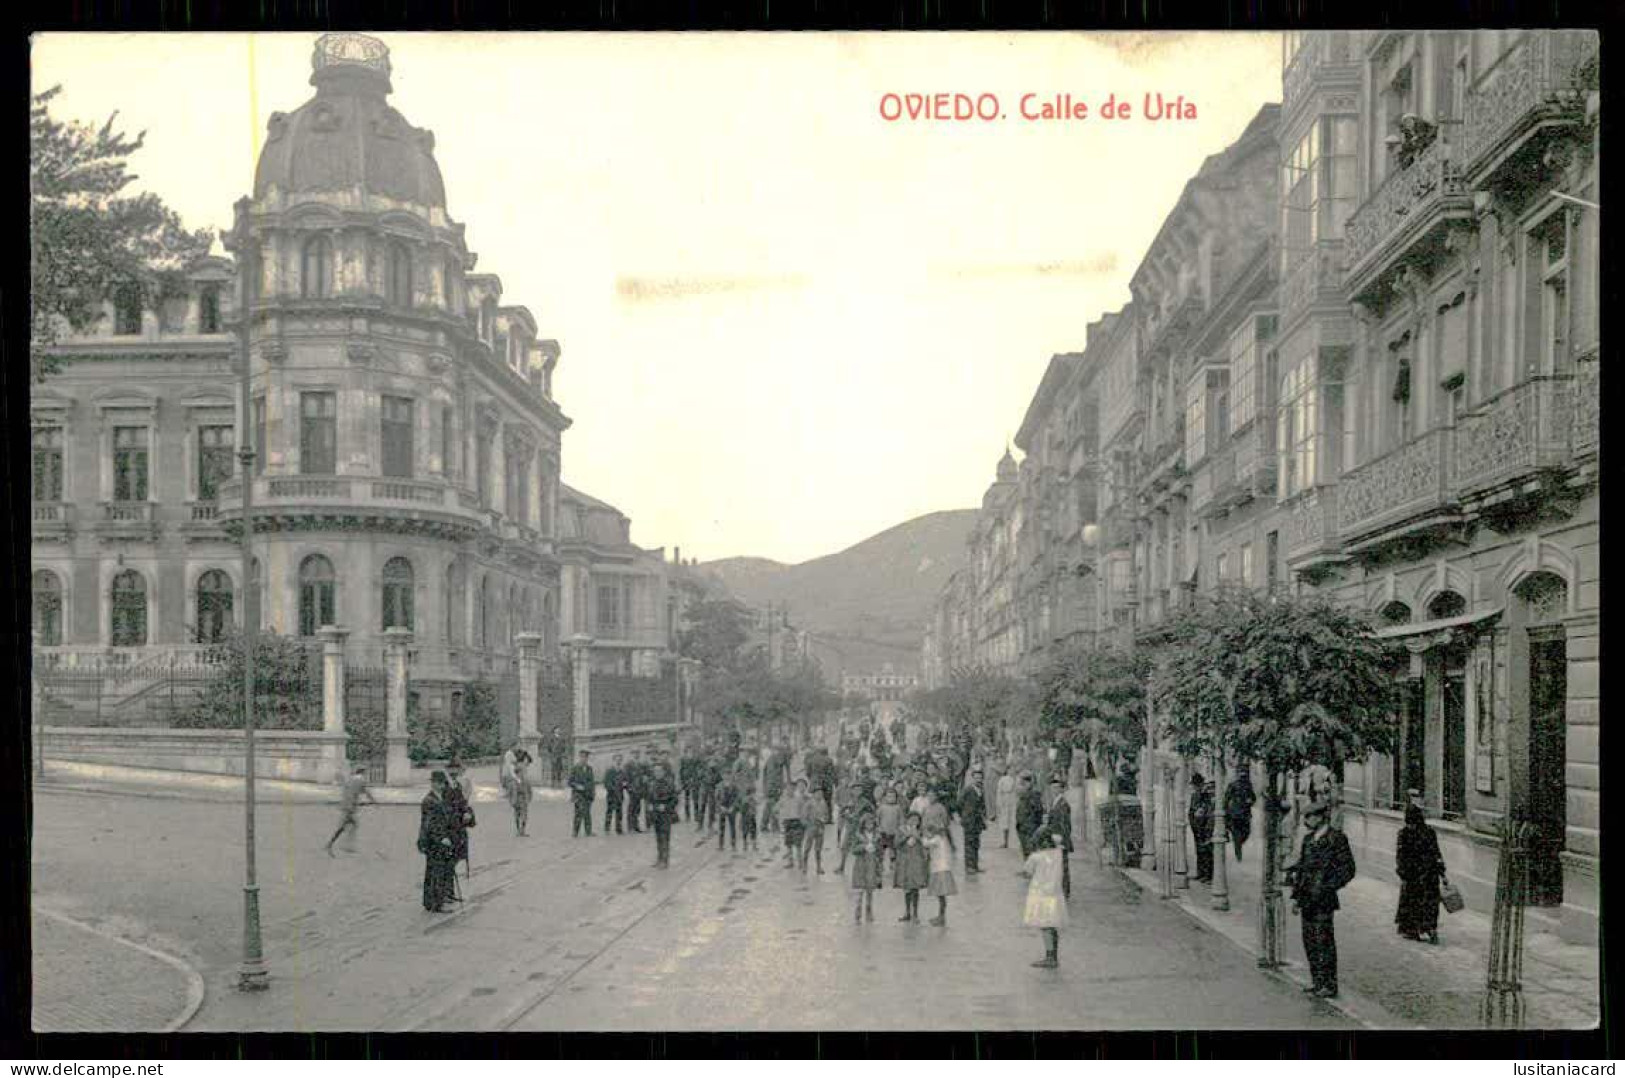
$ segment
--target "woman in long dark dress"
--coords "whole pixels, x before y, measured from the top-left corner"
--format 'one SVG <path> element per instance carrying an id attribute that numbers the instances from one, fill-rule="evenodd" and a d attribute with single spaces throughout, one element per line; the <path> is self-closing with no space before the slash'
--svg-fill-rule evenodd
<path id="1" fill-rule="evenodd" d="M 1395 918 L 1398 934 L 1418 941 L 1425 935 L 1431 943 L 1438 943 L 1437 923 L 1440 900 L 1440 880 L 1447 874 L 1436 835 L 1427 825 L 1421 808 L 1413 804 L 1406 808 L 1405 824 L 1398 836 L 1396 855 L 1396 871 L 1401 881 L 1399 903 Z"/>
<path id="2" fill-rule="evenodd" d="M 431 792 L 422 800 L 420 826 L 417 847 L 427 858 L 423 888 L 423 906 L 429 912 L 444 912 L 446 904 L 455 898 L 455 869 L 456 859 L 455 836 L 460 829 L 459 814 L 448 793 L 449 785 L 445 772 L 435 771 L 431 777 Z"/>

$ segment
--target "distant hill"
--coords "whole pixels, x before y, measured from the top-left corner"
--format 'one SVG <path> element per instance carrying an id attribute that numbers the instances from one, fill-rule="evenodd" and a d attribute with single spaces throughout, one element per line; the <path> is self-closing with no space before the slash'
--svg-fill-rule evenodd
<path id="1" fill-rule="evenodd" d="M 840 552 L 794 565 L 753 557 L 736 557 L 701 563 L 699 569 L 718 580 L 732 594 L 752 604 L 783 606 L 789 610 L 792 624 L 812 631 L 829 642 L 828 651 L 839 650 L 841 664 L 850 672 L 878 669 L 883 662 L 890 662 L 901 672 L 917 672 L 924 623 L 947 578 L 964 564 L 967 538 L 976 518 L 976 509 L 935 512 L 900 524 Z"/>

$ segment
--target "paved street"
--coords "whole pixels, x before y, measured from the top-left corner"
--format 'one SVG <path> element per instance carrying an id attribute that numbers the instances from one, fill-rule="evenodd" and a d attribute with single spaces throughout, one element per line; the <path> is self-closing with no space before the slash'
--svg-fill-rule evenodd
<path id="1" fill-rule="evenodd" d="M 516 838 L 500 804 L 482 803 L 463 913 L 428 915 L 420 907 L 421 860 L 413 848 L 418 813 L 408 806 L 367 808 L 358 853 L 330 859 L 321 848 L 335 820 L 331 806 L 270 803 L 262 806 L 260 864 L 270 992 L 245 997 L 232 988 L 241 930 L 241 814 L 231 805 L 44 790 L 36 797 L 35 898 L 52 909 L 140 928 L 151 945 L 194 964 L 208 984 L 203 1006 L 185 1029 L 632 1029 L 1348 1027 L 1347 1017 L 1260 973 L 1236 947 L 1089 862 L 1076 864 L 1075 923 L 1062 939 L 1062 969 L 1052 973 L 1029 968 L 1042 949 L 1036 932 L 1021 927 L 1017 855 L 990 849 L 987 876 L 963 882 L 945 930 L 897 924 L 902 900 L 894 890 L 878 893 L 873 925 L 854 926 L 846 882 L 833 874 L 801 880 L 768 855 L 777 836 L 764 836 L 761 856 L 720 854 L 683 824 L 677 830 L 672 871 L 654 871 L 652 836 L 569 839 L 567 805 L 538 802 L 530 838 Z M 78 992 L 102 990 L 88 971 Z"/>

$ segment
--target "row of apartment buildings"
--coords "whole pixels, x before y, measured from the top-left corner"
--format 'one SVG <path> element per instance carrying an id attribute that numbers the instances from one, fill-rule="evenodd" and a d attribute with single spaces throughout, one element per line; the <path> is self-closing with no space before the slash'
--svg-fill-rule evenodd
<path id="1" fill-rule="evenodd" d="M 1057 647 L 1143 647 L 1190 597 L 1222 583 L 1297 593 L 1317 591 L 1371 615 L 1396 648 L 1394 676 L 1405 684 L 1398 752 L 1347 769 L 1345 826 L 1364 871 L 1391 875 L 1394 836 L 1408 791 L 1419 791 L 1470 904 L 1492 903 L 1499 832 L 1509 804 L 1533 824 L 1536 917 L 1573 939 L 1596 940 L 1598 907 L 1599 297 L 1597 36 L 1589 31 L 1323 32 L 1285 35 L 1282 104 L 1263 107 L 1242 135 L 1191 178 L 1129 281 L 1130 303 L 1089 323 L 1082 351 L 1054 356 L 1015 437 L 1024 459 L 1006 453 L 985 496 L 966 568 L 949 582 L 927 627 L 923 663 L 928 686 L 973 663 L 1031 674 Z"/>
<path id="2" fill-rule="evenodd" d="M 561 435 L 571 425 L 552 392 L 559 345 L 541 337 L 532 311 L 506 301 L 497 275 L 477 272 L 461 225 L 449 216 L 432 133 L 411 126 L 388 102 L 391 63 L 384 43 L 362 35 L 328 34 L 312 54 L 314 95 L 293 113 L 272 115 L 250 196 L 238 201 L 225 257 L 197 262 L 179 286 L 132 280 L 106 298 L 101 323 L 52 347 L 63 364 L 32 396 L 32 578 L 34 639 L 46 664 L 131 663 L 181 654 L 219 640 L 249 610 L 265 630 L 312 639 L 325 624 L 346 628 L 351 658 L 376 666 L 389 628 L 412 630 L 415 681 L 430 685 L 491 673 L 512 661 L 518 633 L 539 632 L 551 657 L 566 637 L 589 636 L 595 672 L 655 676 L 675 648 L 683 593 L 663 552 L 633 545 L 626 514 L 561 482 Z M 240 579 L 244 481 L 251 483 L 254 518 L 250 580 Z M 246 477 L 235 452 L 245 436 L 257 451 Z M 238 387 L 246 353 L 251 383 L 246 402 Z M 431 691 L 423 697 L 431 710 L 450 698 Z"/>

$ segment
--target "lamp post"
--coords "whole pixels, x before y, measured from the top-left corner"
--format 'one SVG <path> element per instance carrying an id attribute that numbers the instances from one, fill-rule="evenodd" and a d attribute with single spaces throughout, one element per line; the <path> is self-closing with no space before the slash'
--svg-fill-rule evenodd
<path id="1" fill-rule="evenodd" d="M 256 449 L 249 435 L 251 427 L 251 361 L 249 345 L 249 300 L 253 293 L 246 270 L 239 270 L 241 298 L 237 315 L 237 344 L 240 362 L 240 432 L 237 439 L 242 493 L 241 574 L 245 595 L 242 638 L 243 656 L 243 711 L 245 742 L 245 859 L 243 949 L 237 985 L 241 991 L 260 991 L 268 987 L 268 971 L 264 963 L 256 869 L 255 815 L 256 809 L 255 714 L 255 652 L 258 629 L 258 603 L 253 597 L 252 555 L 253 519 L 253 477 Z M 258 261 L 250 260 L 250 269 Z"/>

